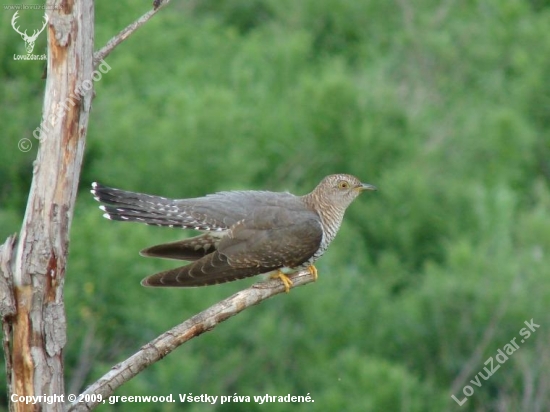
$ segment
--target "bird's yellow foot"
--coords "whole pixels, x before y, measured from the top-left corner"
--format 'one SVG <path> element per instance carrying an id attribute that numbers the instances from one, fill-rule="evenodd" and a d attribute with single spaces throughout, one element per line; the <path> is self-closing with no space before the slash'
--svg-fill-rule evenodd
<path id="1" fill-rule="evenodd" d="M 317 281 L 318 277 L 318 272 L 315 266 L 313 265 L 311 265 L 307 268 L 311 275 L 313 275 L 314 279 L 314 281 Z"/>
<path id="2" fill-rule="evenodd" d="M 285 287 L 285 292 L 289 294 L 290 288 L 293 284 L 289 277 L 284 274 L 281 270 L 278 270 L 277 273 L 271 276 L 272 279 L 279 279 L 281 280 Z"/>

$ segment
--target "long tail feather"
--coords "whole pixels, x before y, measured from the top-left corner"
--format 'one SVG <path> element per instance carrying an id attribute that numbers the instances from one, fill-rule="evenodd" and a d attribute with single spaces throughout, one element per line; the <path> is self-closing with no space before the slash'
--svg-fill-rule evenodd
<path id="1" fill-rule="evenodd" d="M 107 187 L 94 182 L 91 191 L 95 199 L 101 203 L 100 209 L 104 211 L 104 216 L 110 220 L 125 221 L 131 221 L 143 223 L 150 225 L 174 227 L 187 228 L 193 228 L 201 231 L 202 227 L 194 217 L 190 215 L 180 203 L 174 199 L 127 191 L 119 189 Z"/>

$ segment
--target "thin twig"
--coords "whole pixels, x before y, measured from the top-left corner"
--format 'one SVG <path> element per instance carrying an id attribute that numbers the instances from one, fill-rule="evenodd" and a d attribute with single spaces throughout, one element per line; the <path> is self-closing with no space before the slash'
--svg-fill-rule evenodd
<path id="1" fill-rule="evenodd" d="M 162 2 L 158 2 L 158 7 L 154 8 L 126 27 L 119 33 L 108 41 L 105 46 L 98 51 L 94 53 L 94 69 L 96 69 L 102 60 L 110 54 L 115 48 L 149 20 L 161 9 L 171 1 L 169 0 L 163 0 Z"/>
<path id="2" fill-rule="evenodd" d="M 267 282 L 261 282 L 241 291 L 201 312 L 161 335 L 144 346 L 132 356 L 115 366 L 106 374 L 86 389 L 79 397 L 84 399 L 84 395 L 101 395 L 101 400 L 106 400 L 116 389 L 152 364 L 163 358 L 185 342 L 203 333 L 211 330 L 222 322 L 246 309 L 285 291 L 284 286 L 279 280 L 272 280 Z M 291 276 L 294 288 L 316 281 L 307 269 L 297 272 Z M 93 409 L 99 402 L 79 402 L 74 401 L 67 411 L 87 411 Z M 87 396 L 87 398 L 100 398 Z"/>

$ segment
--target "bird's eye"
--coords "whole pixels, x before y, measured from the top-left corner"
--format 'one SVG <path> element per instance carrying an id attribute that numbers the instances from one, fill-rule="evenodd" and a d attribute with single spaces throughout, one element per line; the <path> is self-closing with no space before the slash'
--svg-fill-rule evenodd
<path id="1" fill-rule="evenodd" d="M 338 188 L 341 189 L 345 189 L 349 188 L 349 183 L 346 181 L 340 181 L 338 184 Z"/>

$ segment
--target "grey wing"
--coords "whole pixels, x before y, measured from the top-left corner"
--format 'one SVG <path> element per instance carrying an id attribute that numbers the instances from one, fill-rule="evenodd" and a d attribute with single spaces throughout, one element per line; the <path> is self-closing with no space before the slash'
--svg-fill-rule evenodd
<path id="1" fill-rule="evenodd" d="M 267 267 L 297 267 L 311 258 L 319 248 L 322 240 L 323 233 L 319 218 L 312 212 L 308 210 L 289 210 L 277 207 L 267 207 L 257 210 L 251 217 L 236 224 L 232 229 L 229 235 L 221 241 L 218 247 L 219 252 L 227 257 L 229 264 L 236 268 L 252 266 Z"/>
<path id="2" fill-rule="evenodd" d="M 176 205 L 188 215 L 198 222 L 212 222 L 212 225 L 226 229 L 230 228 L 238 222 L 244 219 L 248 219 L 258 208 L 269 207 L 278 207 L 285 204 L 295 205 L 298 201 L 296 196 L 288 193 L 282 193 L 263 191 L 232 191 L 230 192 L 220 192 L 202 197 L 198 198 L 176 200 Z"/>
<path id="3" fill-rule="evenodd" d="M 186 266 L 156 274 L 145 279 L 142 283 L 147 286 L 169 286 L 186 287 L 211 285 L 231 281 L 272 271 L 284 267 L 296 267 L 309 260 L 319 248 L 323 235 L 320 223 L 315 214 L 306 210 L 292 211 L 277 207 L 270 207 L 262 209 L 234 225 L 228 236 L 223 238 L 218 245 L 218 250 Z"/>

